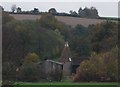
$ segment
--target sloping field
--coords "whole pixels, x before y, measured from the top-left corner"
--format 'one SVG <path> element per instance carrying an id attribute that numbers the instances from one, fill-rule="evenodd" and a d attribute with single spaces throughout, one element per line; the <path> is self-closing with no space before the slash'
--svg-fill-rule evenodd
<path id="1" fill-rule="evenodd" d="M 105 21 L 106 20 L 98 19 L 94 19 L 80 18 L 74 17 L 60 16 L 54 16 L 58 19 L 57 20 L 62 22 L 68 25 L 71 25 L 73 27 L 77 25 L 78 24 L 80 24 L 86 27 L 91 24 L 97 24 Z M 16 19 L 19 20 L 35 20 L 40 18 L 42 16 L 38 15 L 32 15 L 18 14 L 9 14 L 12 16 Z"/>

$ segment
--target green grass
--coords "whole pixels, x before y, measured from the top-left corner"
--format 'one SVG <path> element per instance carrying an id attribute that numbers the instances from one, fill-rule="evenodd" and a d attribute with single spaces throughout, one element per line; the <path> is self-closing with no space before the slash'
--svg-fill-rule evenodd
<path id="1" fill-rule="evenodd" d="M 81 82 L 77 83 L 71 82 L 16 82 L 15 85 L 15 87 L 61 87 L 65 86 L 68 87 L 66 86 L 70 87 L 120 87 L 120 83 L 119 86 L 118 85 L 118 83 L 110 82 L 106 83 L 108 82 Z"/>

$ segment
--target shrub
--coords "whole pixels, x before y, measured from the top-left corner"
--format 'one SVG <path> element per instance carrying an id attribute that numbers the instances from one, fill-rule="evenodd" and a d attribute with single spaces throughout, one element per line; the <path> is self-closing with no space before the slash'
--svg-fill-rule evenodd
<path id="1" fill-rule="evenodd" d="M 94 53 L 92 54 L 90 59 L 82 62 L 80 65 L 80 66 L 77 71 L 76 76 L 75 74 L 74 81 L 78 82 L 76 81 L 105 81 L 103 82 L 108 81 L 117 81 L 118 79 L 118 47 L 113 48 L 111 51 L 104 53 L 98 54 Z"/>
<path id="2" fill-rule="evenodd" d="M 24 64 L 35 63 L 35 62 L 39 62 L 39 56 L 35 53 L 28 53 L 26 57 L 25 56 Z"/>

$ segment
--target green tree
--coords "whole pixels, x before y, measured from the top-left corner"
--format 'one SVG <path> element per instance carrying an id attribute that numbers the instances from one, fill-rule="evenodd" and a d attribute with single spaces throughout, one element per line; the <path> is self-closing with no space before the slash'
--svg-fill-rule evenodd
<path id="1" fill-rule="evenodd" d="M 57 12 L 55 8 L 50 8 L 48 12 L 54 15 L 58 13 Z"/>
<path id="2" fill-rule="evenodd" d="M 50 29 L 54 29 L 52 30 L 56 29 L 57 23 L 58 22 L 55 17 L 51 14 L 44 13 L 43 15 L 42 13 L 42 16 L 39 21 L 40 25 L 45 28 Z"/>
<path id="3" fill-rule="evenodd" d="M 27 64 L 23 64 L 20 68 L 20 70 L 18 74 L 18 80 L 23 81 L 31 82 L 42 81 L 43 78 L 45 78 L 45 74 L 42 69 L 44 68 L 42 67 L 37 63 L 25 63 Z"/>
<path id="4" fill-rule="evenodd" d="M 39 62 L 40 58 L 39 57 L 36 53 L 28 53 L 26 57 L 25 58 L 24 63 L 34 63 Z"/>
<path id="5" fill-rule="evenodd" d="M 20 7 L 17 8 L 17 13 L 21 13 L 22 11 Z"/>
<path id="6" fill-rule="evenodd" d="M 77 71 L 77 74 L 75 76 L 74 81 L 118 81 L 118 49 L 117 47 L 112 49 L 111 50 L 111 51 L 103 53 L 95 54 L 97 53 L 92 53 L 92 54 L 89 60 L 85 61 L 83 61 L 80 65 L 80 66 Z"/>
<path id="7" fill-rule="evenodd" d="M 77 12 L 75 11 L 70 10 L 70 12 L 69 10 L 70 15 L 74 16 L 78 16 Z"/>
<path id="8" fill-rule="evenodd" d="M 46 14 L 42 14 L 42 17 L 38 20 L 38 24 L 39 23 L 41 27 L 46 28 L 44 29 L 54 30 L 58 29 L 60 33 L 64 38 L 64 40 L 68 39 L 69 35 L 69 30 L 70 30 L 68 26 L 63 23 L 60 22 L 55 18 L 56 17 L 51 14 L 45 13 Z"/>
<path id="9" fill-rule="evenodd" d="M 34 14 L 38 14 L 39 13 L 39 9 L 38 8 L 34 8 L 33 12 Z"/>
<path id="10" fill-rule="evenodd" d="M 95 51 L 99 53 L 99 52 L 108 51 L 117 45 L 118 39 L 118 24 L 114 22 L 112 22 L 106 21 L 108 22 L 103 22 L 105 23 L 95 25 L 95 26 L 92 32 L 92 40 L 91 40 L 93 51 Z"/>
<path id="11" fill-rule="evenodd" d="M 90 9 L 91 13 L 90 17 L 91 15 L 91 18 L 98 18 L 99 17 L 97 9 L 95 7 L 91 7 Z"/>
<path id="12" fill-rule="evenodd" d="M 21 39 L 18 33 L 15 31 L 13 26 L 11 25 L 16 21 L 12 19 L 12 21 L 8 20 L 5 20 L 7 17 L 9 18 L 9 16 L 4 16 L 6 18 L 2 19 L 4 20 L 2 29 L 2 44 L 3 42 L 2 49 L 2 68 L 3 66 L 2 75 L 3 81 L 9 80 L 10 81 L 15 81 L 16 79 L 16 68 L 17 68 L 21 65 L 22 61 L 20 60 L 22 60 L 22 56 L 20 56 L 24 53 L 22 52 L 23 46 L 21 44 Z"/>
<path id="13" fill-rule="evenodd" d="M 82 17 L 93 18 L 98 18 L 99 17 L 97 9 L 94 7 L 89 8 L 85 7 L 84 9 L 80 8 L 79 7 L 78 14 L 81 18 Z"/>
<path id="14" fill-rule="evenodd" d="M 78 11 L 78 15 L 80 15 L 82 11 L 82 10 L 81 6 Z"/>
<path id="15" fill-rule="evenodd" d="M 53 24 L 51 25 L 50 23 L 50 26 L 56 26 L 53 28 L 49 27 L 45 27 L 41 26 L 39 21 L 26 20 L 20 21 L 15 20 L 11 17 L 10 17 L 8 13 L 3 13 L 3 28 L 2 32 L 3 46 L 3 68 L 4 68 L 2 72 L 3 72 L 3 80 L 16 80 L 16 70 L 20 70 L 21 67 L 24 66 L 22 67 L 29 66 L 27 67 L 31 69 L 27 70 L 30 72 L 32 72 L 32 69 L 36 69 L 35 70 L 39 68 L 36 64 L 37 61 L 33 59 L 36 58 L 35 55 L 31 54 L 27 56 L 25 56 L 29 53 L 35 53 L 39 56 L 40 56 L 41 61 L 42 59 L 43 61 L 46 57 L 50 59 L 58 59 L 61 53 L 62 49 L 64 45 L 64 42 L 63 35 L 60 34 L 63 33 L 64 33 L 64 28 L 67 27 L 63 24 L 59 22 L 55 19 L 54 18 L 54 16 L 52 16 L 53 18 L 50 18 L 49 21 L 53 20 L 55 20 Z M 28 64 L 29 61 L 28 60 L 35 62 L 35 64 L 31 62 L 31 63 Z M 26 64 L 28 65 L 24 64 L 22 66 L 22 64 L 24 61 L 28 63 Z M 41 76 L 43 73 L 38 71 L 36 72 L 42 73 Z M 32 64 L 36 66 L 32 67 Z M 25 68 L 25 71 L 28 71 L 26 70 Z M 36 75 L 38 75 L 37 73 Z M 59 31 L 56 31 L 57 30 Z M 36 67 L 38 68 L 35 68 Z"/>
<path id="16" fill-rule="evenodd" d="M 81 25 L 77 25 L 74 29 L 71 29 L 70 33 L 71 31 L 69 40 L 71 48 L 71 49 L 73 52 L 77 57 L 84 56 L 90 56 L 91 50 L 91 32 L 90 34 L 91 31 L 87 28 Z"/>
<path id="17" fill-rule="evenodd" d="M 85 60 L 87 61 L 84 61 L 81 63 L 76 75 L 74 79 L 74 81 L 94 81 L 96 78 L 96 74 L 97 68 L 91 61 Z"/>

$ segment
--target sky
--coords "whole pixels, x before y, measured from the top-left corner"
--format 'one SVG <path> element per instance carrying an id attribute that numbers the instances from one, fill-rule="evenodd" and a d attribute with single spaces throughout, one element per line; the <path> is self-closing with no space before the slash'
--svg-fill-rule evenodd
<path id="1" fill-rule="evenodd" d="M 88 8 L 92 6 L 96 8 L 97 9 L 100 16 L 103 17 L 118 17 L 118 0 L 115 0 L 113 3 L 113 0 L 97 0 L 99 1 L 91 0 L 87 0 L 81 1 L 83 0 L 79 1 L 81 0 L 77 1 L 79 0 L 74 0 L 74 2 L 70 0 L 69 1 L 67 0 L 66 1 L 62 0 L 57 0 L 59 1 L 53 0 L 49 0 L 49 3 L 48 0 L 40 1 L 42 0 L 31 0 L 27 1 L 27 0 L 26 1 L 10 0 L 5 0 L 1 2 L 0 1 L 0 5 L 4 7 L 5 10 L 10 11 L 11 11 L 11 6 L 15 4 L 17 7 L 21 7 L 23 11 L 24 10 L 27 11 L 27 10 L 31 11 L 29 10 L 33 10 L 33 8 L 37 8 L 40 10 L 38 11 L 43 11 L 43 12 L 47 11 L 51 8 L 57 8 L 55 9 L 59 12 L 64 12 L 69 13 L 70 10 L 79 11 L 77 10 L 81 7 L 83 8 L 88 7 Z"/>

